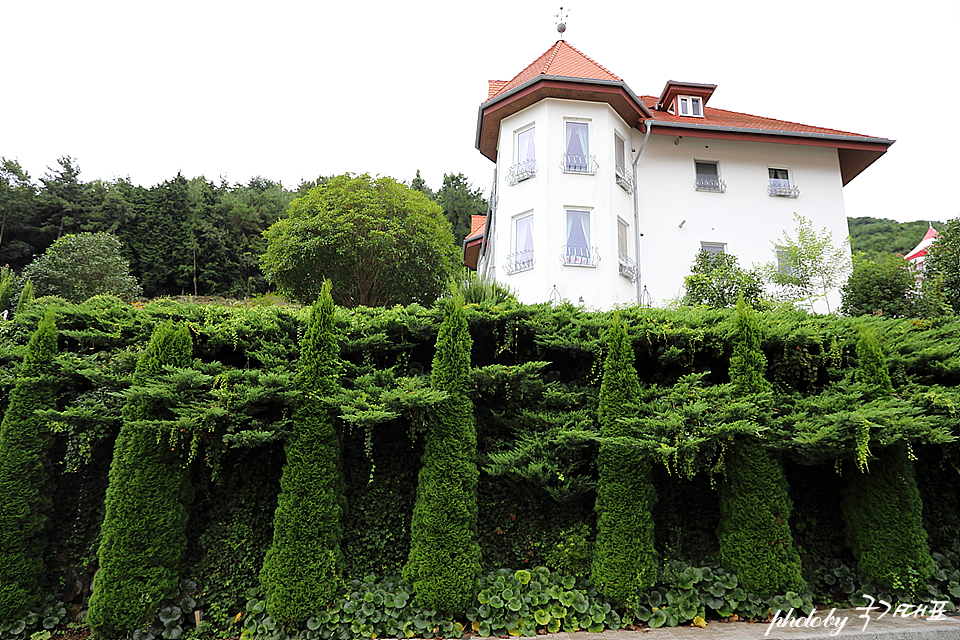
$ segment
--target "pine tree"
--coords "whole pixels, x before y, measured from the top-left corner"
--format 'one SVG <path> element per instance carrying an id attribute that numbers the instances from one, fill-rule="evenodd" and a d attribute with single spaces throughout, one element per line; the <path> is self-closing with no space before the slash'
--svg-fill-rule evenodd
<path id="1" fill-rule="evenodd" d="M 48 511 L 51 506 L 52 484 L 49 461 L 45 452 L 50 440 L 49 432 L 37 412 L 55 407 L 53 362 L 57 352 L 57 333 L 54 310 L 48 309 L 30 340 L 27 351 L 0 427 L 0 519 L 0 592 L 0 622 L 16 619 L 37 603 L 41 594 L 44 567 L 43 552 L 46 542 L 44 532 Z"/>
<path id="2" fill-rule="evenodd" d="M 780 457 L 766 448 L 761 440 L 754 436 L 740 436 L 726 454 L 726 477 L 720 485 L 721 519 L 718 529 L 721 563 L 727 569 L 736 572 L 743 589 L 762 595 L 782 594 L 789 590 L 799 590 L 803 583 L 799 555 L 793 544 L 789 521 L 792 505 L 788 492 L 788 486 Z M 761 396 L 771 389 L 764 376 L 766 359 L 761 349 L 761 332 L 754 312 L 741 297 L 737 305 L 737 317 L 734 351 L 730 364 L 730 376 L 735 395 L 742 397 Z M 760 418 L 770 420 L 768 411 Z"/>
<path id="3" fill-rule="evenodd" d="M 425 606 L 445 611 L 462 611 L 474 596 L 480 571 L 480 550 L 478 542 L 477 505 L 478 470 L 475 462 L 477 442 L 472 403 L 468 394 L 471 341 L 462 300 L 455 298 L 444 301 L 444 319 L 439 330 L 432 371 L 432 388 L 449 393 L 447 399 L 439 403 L 427 431 L 411 527 L 411 549 L 403 577 L 413 583 L 417 599 Z"/>
<path id="4" fill-rule="evenodd" d="M 166 408 L 147 398 L 130 397 L 122 410 L 123 422 L 115 446 L 105 501 L 105 513 L 98 556 L 100 568 L 95 577 L 87 620 L 96 636 L 105 640 L 125 636 L 155 615 L 162 599 L 177 587 L 180 562 L 186 547 L 187 499 L 189 492 L 188 475 L 178 454 L 170 448 L 155 422 L 172 417 Z M 166 366 L 186 367 L 191 363 L 192 341 L 186 324 L 176 327 L 169 321 L 155 329 L 147 350 L 137 363 L 134 376 L 134 387 L 141 386 L 161 374 Z"/>
<path id="5" fill-rule="evenodd" d="M 933 573 L 934 568 L 922 520 L 922 502 L 916 481 L 914 467 L 905 443 L 901 441 L 878 451 L 868 469 L 865 464 L 854 474 L 845 488 L 842 504 L 846 525 L 847 540 L 862 570 L 871 582 L 886 588 L 914 590 Z M 893 388 L 880 343 L 871 329 L 863 328 L 856 349 L 858 362 L 855 379 L 868 387 L 868 398 L 874 403 L 893 396 Z M 867 430 L 865 442 L 870 438 Z"/>
<path id="6" fill-rule="evenodd" d="M 320 297 L 313 305 L 307 330 L 302 339 L 299 369 L 295 383 L 303 398 L 295 416 L 293 430 L 286 444 L 286 461 L 281 480 L 281 491 L 274 517 L 273 543 L 266 555 L 260 576 L 266 595 L 267 609 L 274 618 L 287 622 L 296 622 L 321 609 L 333 599 L 340 585 L 343 561 L 340 545 L 342 537 L 341 521 L 345 507 L 340 445 L 335 427 L 335 419 L 322 400 L 336 393 L 339 386 L 339 350 L 334 327 L 334 307 L 329 280 L 323 284 Z"/>
<path id="7" fill-rule="evenodd" d="M 19 297 L 17 305 L 16 304 L 15 315 L 21 312 L 35 300 L 33 283 L 28 279 L 24 284 Z"/>
<path id="8" fill-rule="evenodd" d="M 625 325 L 620 318 L 619 312 L 615 312 L 607 334 L 607 351 L 600 391 L 598 414 L 602 439 L 597 463 L 599 475 L 596 504 L 597 518 L 597 535 L 591 579 L 605 595 L 622 605 L 628 604 L 634 594 L 654 584 L 657 576 L 652 511 L 656 498 L 651 476 L 650 460 L 629 446 L 604 441 L 613 438 L 627 438 L 633 435 L 620 419 L 629 417 L 629 407 L 639 396 L 639 383 L 634 365 L 634 354 Z"/>

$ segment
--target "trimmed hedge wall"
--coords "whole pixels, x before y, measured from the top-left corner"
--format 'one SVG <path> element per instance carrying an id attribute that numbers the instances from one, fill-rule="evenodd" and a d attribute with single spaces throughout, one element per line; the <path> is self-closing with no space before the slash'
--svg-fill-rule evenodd
<path id="1" fill-rule="evenodd" d="M 169 454 L 191 479 L 195 498 L 179 483 L 172 506 L 143 502 L 138 528 L 179 533 L 166 549 L 183 560 L 171 575 L 196 581 L 188 591 L 202 603 L 205 621 L 225 628 L 247 605 L 247 589 L 257 587 L 281 490 L 281 474 L 301 400 L 295 383 L 309 310 L 284 307 L 225 307 L 157 301 L 140 308 L 100 296 L 77 306 L 49 297 L 26 303 L 14 320 L 0 323 L 0 402 L 7 421 L 22 418 L 13 393 L 29 341 L 47 307 L 57 309 L 58 349 L 52 382 L 59 391 L 54 409 L 40 414 L 52 433 L 51 456 L 57 487 L 43 577 L 35 592 L 56 593 L 78 610 L 85 606 L 100 536 L 109 537 L 108 516 L 102 531 L 95 524 L 117 496 L 106 490 L 102 471 L 138 425 L 144 459 Z M 960 370 L 959 322 L 811 316 L 798 312 L 755 314 L 769 387 L 766 402 L 737 393 L 730 379 L 738 319 L 734 310 L 621 309 L 639 381 L 636 416 L 624 442 L 650 455 L 652 484 L 661 500 L 651 509 L 660 570 L 674 559 L 697 560 L 719 554 L 720 497 L 713 487 L 733 480 L 733 456 L 750 457 L 748 433 L 766 457 L 780 458 L 795 510 L 786 518 L 808 583 L 834 562 L 853 563 L 841 514 L 840 491 L 855 476 L 869 482 L 885 451 L 899 446 L 924 462 L 914 470 L 923 505 L 922 522 L 934 551 L 960 539 L 958 418 Z M 579 572 L 597 539 L 598 456 L 604 438 L 598 417 L 607 331 L 613 314 L 581 312 L 573 306 L 460 306 L 467 363 L 458 370 L 476 439 L 475 517 L 479 562 L 484 568 L 548 566 Z M 448 391 L 434 386 L 444 309 L 406 308 L 337 310 L 333 322 L 339 344 L 339 390 L 323 404 L 335 411 L 349 509 L 342 518 L 343 577 L 399 573 L 410 556 L 418 475 L 426 468 L 428 436 Z M 186 328 L 193 342 L 192 357 L 147 379 L 135 370 L 154 330 L 170 321 Z M 856 376 L 861 326 L 870 328 L 881 342 L 894 395 L 877 400 Z M 131 420 L 123 405 L 148 401 L 160 403 L 151 418 Z M 112 571 L 104 555 L 95 587 Z M 133 625 L 151 615 L 148 605 L 129 618 Z M 857 461 L 866 450 L 870 474 L 860 474 Z M 474 554 L 464 583 L 475 589 Z"/>
<path id="2" fill-rule="evenodd" d="M 654 547 L 653 510 L 656 500 L 652 479 L 650 459 L 646 452 L 621 441 L 634 435 L 624 419 L 635 413 L 640 390 L 634 363 L 634 356 L 627 332 L 619 313 L 615 313 L 606 336 L 606 352 L 597 413 L 601 439 L 597 461 L 598 479 L 596 505 L 597 517 L 597 534 L 591 578 L 600 591 L 621 605 L 635 605 L 635 599 L 639 592 L 653 585 L 657 577 L 657 565 Z"/>
<path id="3" fill-rule="evenodd" d="M 341 469 L 341 450 L 333 412 L 323 401 L 336 393 L 340 368 L 334 321 L 335 310 L 328 283 L 324 283 L 320 297 L 313 305 L 306 332 L 301 342 L 299 369 L 295 379 L 296 388 L 301 397 L 286 444 L 286 462 L 280 482 L 281 489 L 273 522 L 273 543 L 266 555 L 260 577 L 266 596 L 266 608 L 274 618 L 289 623 L 296 623 L 331 601 L 343 584 L 342 530 L 341 521 L 346 507 L 344 482 Z"/>
<path id="4" fill-rule="evenodd" d="M 100 532 L 101 540 L 98 554 L 99 568 L 94 583 L 87 620 L 97 637 L 107 639 L 120 637 L 153 618 L 163 598 L 176 590 L 180 575 L 182 557 L 187 545 L 186 530 L 190 492 L 189 478 L 179 451 L 167 441 L 171 429 L 177 429 L 168 403 L 152 394 L 136 395 L 137 390 L 165 373 L 167 367 L 188 367 L 191 361 L 192 342 L 188 327 L 167 321 L 155 330 L 146 351 L 137 363 L 133 378 L 133 388 L 123 409 L 123 423 L 116 441 L 105 501 L 106 512 Z"/>
<path id="5" fill-rule="evenodd" d="M 52 502 L 52 470 L 47 454 L 51 437 L 38 412 L 55 408 L 56 397 L 54 363 L 57 351 L 57 335 L 54 310 L 45 312 L 32 336 L 0 427 L 0 553 L 0 620 L 15 619 L 39 603 L 44 573 L 44 554 L 47 537 L 47 522 Z"/>
<path id="6" fill-rule="evenodd" d="M 413 584 L 418 602 L 429 608 L 452 612 L 466 610 L 475 595 L 481 570 L 477 523 L 477 487 L 479 474 L 476 464 L 477 439 L 472 403 L 468 395 L 471 340 L 462 301 L 456 299 L 443 302 L 443 320 L 439 329 L 432 371 L 432 387 L 446 396 L 436 404 L 426 429 L 425 444 L 411 524 L 411 548 L 408 562 L 403 571 L 404 578 Z"/>

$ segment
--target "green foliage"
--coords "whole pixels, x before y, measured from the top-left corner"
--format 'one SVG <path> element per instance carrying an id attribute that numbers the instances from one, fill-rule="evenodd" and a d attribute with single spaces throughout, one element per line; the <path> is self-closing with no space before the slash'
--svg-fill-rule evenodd
<path id="1" fill-rule="evenodd" d="M 181 560 L 186 546 L 187 502 L 189 498 L 189 480 L 178 453 L 163 441 L 157 422 L 172 417 L 161 399 L 131 396 L 123 408 L 123 422 L 115 447 L 105 502 L 105 513 L 98 556 L 100 568 L 95 579 L 87 620 L 98 638 L 113 638 L 128 634 L 154 616 L 163 598 L 177 587 Z M 191 362 L 192 342 L 188 327 L 167 322 L 157 327 L 146 351 L 137 363 L 134 379 L 134 385 L 144 386 L 168 367 L 186 367 Z"/>
<path id="2" fill-rule="evenodd" d="M 34 606 L 21 617 L 4 620 L 0 619 L 0 638 L 7 640 L 29 640 L 48 639 L 52 637 L 52 632 L 68 619 L 67 610 L 63 603 L 48 595 L 43 601 Z"/>
<path id="3" fill-rule="evenodd" d="M 10 304 L 14 293 L 15 285 L 15 275 L 8 266 L 5 265 L 0 268 L 0 315 L 11 310 Z"/>
<path id="4" fill-rule="evenodd" d="M 902 442 L 878 452 L 871 471 L 867 474 L 865 459 L 870 450 L 865 451 L 867 438 L 857 438 L 860 473 L 853 474 L 846 489 L 843 506 L 847 527 L 847 540 L 865 574 L 874 582 L 885 587 L 914 590 L 934 572 L 922 520 L 922 505 L 911 460 Z M 871 398 L 889 397 L 894 392 L 877 337 L 865 327 L 857 346 L 858 365 L 856 375 L 858 380 L 867 387 Z"/>
<path id="5" fill-rule="evenodd" d="M 460 257 L 440 207 L 421 194 L 390 178 L 343 175 L 335 177 L 291 203 L 289 217 L 278 221 L 263 233 L 269 245 L 261 258 L 261 266 L 268 279 L 283 292 L 301 301 L 310 302 L 318 296 L 323 278 L 332 282 L 336 302 L 344 307 L 377 306 L 417 303 L 430 304 L 444 293 L 448 280 L 459 267 Z"/>
<path id="6" fill-rule="evenodd" d="M 579 578 L 589 576 L 591 571 L 594 552 L 594 544 L 590 539 L 591 535 L 590 528 L 587 524 L 581 523 L 560 533 L 560 539 L 546 555 L 546 565 L 563 575 L 571 575 Z"/>
<path id="7" fill-rule="evenodd" d="M 252 588 L 244 611 L 238 622 L 242 629 L 240 640 L 318 640 L 322 638 L 350 639 L 360 637 L 386 637 L 459 638 L 463 635 L 464 625 L 435 610 L 417 603 L 412 586 L 398 577 L 390 577 L 380 580 L 371 575 L 359 580 L 351 580 L 347 585 L 347 591 L 330 604 L 316 607 L 312 615 L 299 626 L 299 630 L 288 630 L 270 615 L 256 590 Z"/>
<path id="8" fill-rule="evenodd" d="M 462 298 L 466 304 L 486 304 L 499 305 L 510 301 L 516 303 L 516 293 L 512 288 L 489 277 L 468 269 L 464 269 L 458 278 L 454 279 L 451 284 L 454 294 Z"/>
<path id="9" fill-rule="evenodd" d="M 737 573 L 745 589 L 767 596 L 798 589 L 803 585 L 799 555 L 793 544 L 789 521 L 792 507 L 782 463 L 778 455 L 766 448 L 756 435 L 745 435 L 736 439 L 726 458 L 726 476 L 720 486 L 721 516 L 718 532 L 721 565 Z M 761 394 L 770 388 L 763 375 L 766 361 L 760 347 L 760 331 L 753 313 L 741 299 L 737 306 L 737 326 L 730 369 L 731 383 L 738 395 Z M 769 421 L 769 414 L 760 414 L 762 422 Z"/>
<path id="10" fill-rule="evenodd" d="M 446 611 L 460 611 L 476 592 L 476 582 L 480 572 L 480 550 L 477 538 L 477 486 L 479 474 L 476 464 L 477 437 L 473 414 L 473 405 L 468 394 L 471 339 L 461 299 L 454 298 L 443 301 L 444 318 L 438 333 L 431 377 L 432 387 L 448 394 L 448 398 L 437 404 L 427 428 L 411 528 L 411 550 L 408 564 L 404 569 L 404 578 L 413 584 L 419 602 L 426 606 Z"/>
<path id="11" fill-rule="evenodd" d="M 471 227 L 471 216 L 476 215 L 485 215 L 487 210 L 487 201 L 483 198 L 481 189 L 473 190 L 466 177 L 461 173 L 456 174 L 445 174 L 442 186 L 436 195 L 436 202 L 442 207 L 444 216 L 450 224 L 453 232 L 455 245 L 460 248 Z"/>
<path id="12" fill-rule="evenodd" d="M 925 278 L 941 279 L 946 302 L 955 310 L 960 309 L 960 217 L 948 221 L 939 233 L 937 239 L 930 247 L 924 263 L 924 270 Z"/>
<path id="13" fill-rule="evenodd" d="M 688 305 L 705 305 L 716 308 L 731 307 L 736 305 L 738 297 L 742 297 L 750 304 L 756 307 L 762 307 L 764 292 L 761 278 L 755 271 L 740 268 L 735 255 L 724 253 L 712 253 L 702 249 L 697 255 L 689 276 L 684 277 L 684 287 L 685 291 L 682 303 Z"/>
<path id="14" fill-rule="evenodd" d="M 466 614 L 473 629 L 482 637 L 507 635 L 532 637 L 542 633 L 575 632 L 581 629 L 596 633 L 606 628 L 617 629 L 621 627 L 621 618 L 610 602 L 606 601 L 589 581 L 551 571 L 545 567 L 536 567 L 531 570 L 514 571 L 503 569 L 484 575 L 480 582 L 475 605 L 467 609 Z"/>
<path id="15" fill-rule="evenodd" d="M 19 314 L 23 311 L 35 300 L 34 287 L 31 281 L 29 279 L 24 282 L 16 307 L 15 314 Z"/>
<path id="16" fill-rule="evenodd" d="M 0 503 L 0 585 L 0 622 L 15 620 L 40 602 L 44 566 L 43 554 L 47 538 L 46 525 L 52 504 L 51 465 L 46 452 L 50 444 L 50 434 L 39 412 L 54 408 L 56 404 L 54 362 L 57 355 L 57 331 L 55 321 L 55 311 L 51 308 L 46 311 L 31 339 L 0 427 L 0 495 L 5 496 Z"/>
<path id="17" fill-rule="evenodd" d="M 856 346 L 856 351 L 858 363 L 855 375 L 855 379 L 865 385 L 871 390 L 870 395 L 874 398 L 891 396 L 893 392 L 893 387 L 886 364 L 886 360 L 876 335 L 869 327 L 862 327 L 860 338 Z"/>
<path id="18" fill-rule="evenodd" d="M 618 443 L 613 439 L 632 436 L 629 426 L 624 421 L 630 414 L 630 405 L 639 397 L 639 384 L 634 366 L 634 352 L 619 313 L 615 311 L 607 336 L 607 352 L 601 385 L 598 412 L 601 434 L 601 443 L 597 463 L 599 477 L 597 488 L 597 536 L 591 578 L 603 593 L 619 604 L 629 604 L 636 591 L 652 585 L 656 577 L 656 563 L 652 511 L 656 498 L 652 482 L 649 456 L 637 448 Z"/>
<path id="19" fill-rule="evenodd" d="M 841 285 L 850 269 L 849 249 L 846 245 L 840 247 L 834 246 L 832 233 L 825 228 L 818 233 L 813 229 L 811 221 L 795 213 L 794 219 L 796 226 L 793 237 L 785 230 L 780 240 L 772 242 L 777 261 L 765 264 L 762 269 L 765 279 L 777 287 L 782 298 L 791 302 L 802 302 L 812 310 L 817 301 L 822 300 L 826 303 L 828 314 L 830 310 L 827 294 Z"/>
<path id="20" fill-rule="evenodd" d="M 767 362 L 761 347 L 761 331 L 753 310 L 741 296 L 736 304 L 736 314 L 735 337 L 733 341 L 733 353 L 730 359 L 730 376 L 734 391 L 738 395 L 760 394 L 771 390 L 771 386 L 764 376 Z"/>
<path id="21" fill-rule="evenodd" d="M 62 236 L 49 247 L 44 254 L 29 264 L 24 271 L 24 276 L 33 282 L 37 294 L 42 296 L 51 295 L 59 296 L 72 302 L 81 302 L 95 295 L 103 294 L 114 295 L 128 301 L 140 295 L 141 289 L 134 277 L 129 274 L 129 265 L 121 254 L 121 243 L 116 237 L 105 233 L 81 233 Z"/>
<path id="22" fill-rule="evenodd" d="M 35 194 L 35 188 L 30 179 L 29 175 L 16 160 L 9 160 L 0 156 L 0 264 L 13 265 L 19 270 L 33 252 L 28 221 L 32 212 Z M 0 312 L 8 308 L 0 303 Z"/>
<path id="23" fill-rule="evenodd" d="M 301 343 L 300 365 L 295 382 L 303 400 L 295 415 L 292 432 L 286 443 L 286 463 L 281 480 L 281 490 L 275 514 L 273 543 L 266 555 L 260 577 L 266 595 L 267 609 L 274 618 L 288 624 L 300 621 L 317 608 L 331 601 L 340 587 L 343 560 L 340 545 L 343 535 L 340 522 L 345 508 L 344 483 L 341 470 L 340 447 L 334 417 L 322 401 L 336 393 L 339 386 L 339 350 L 335 328 L 335 311 L 328 281 L 313 306 L 307 330 Z"/>
<path id="24" fill-rule="evenodd" d="M 811 596 L 791 590 L 768 596 L 762 596 L 750 591 L 742 585 L 737 575 L 713 564 L 699 565 L 673 561 L 662 567 L 657 585 L 644 591 L 634 615 L 638 620 L 655 628 L 689 624 L 706 627 L 706 615 L 713 613 L 725 619 L 735 615 L 740 618 L 756 620 L 766 619 L 769 612 L 779 609 L 785 611 L 791 608 L 808 611 L 812 605 Z"/>
<path id="25" fill-rule="evenodd" d="M 860 568 L 872 583 L 885 588 L 904 589 L 915 595 L 923 583 L 933 574 L 934 568 L 927 542 L 927 536 L 922 526 L 922 502 L 917 486 L 912 463 L 905 445 L 901 443 L 877 452 L 869 473 L 853 472 L 844 493 L 843 507 L 847 529 L 847 542 L 857 558 Z"/>
<path id="26" fill-rule="evenodd" d="M 907 261 L 897 255 L 882 255 L 873 261 L 861 254 L 854 256 L 853 269 L 841 291 L 842 299 L 841 312 L 847 315 L 856 316 L 872 314 L 893 317 L 910 317 L 916 315 L 914 305 L 918 297 L 917 284 L 918 275 Z"/>
<path id="27" fill-rule="evenodd" d="M 745 436 L 734 444 L 726 455 L 726 477 L 720 485 L 721 519 L 717 533 L 720 546 L 720 559 L 722 566 L 737 573 L 745 589 L 764 596 L 768 596 L 792 590 L 797 591 L 803 586 L 799 555 L 793 543 L 789 522 L 792 504 L 779 455 L 765 448 L 757 437 Z"/>

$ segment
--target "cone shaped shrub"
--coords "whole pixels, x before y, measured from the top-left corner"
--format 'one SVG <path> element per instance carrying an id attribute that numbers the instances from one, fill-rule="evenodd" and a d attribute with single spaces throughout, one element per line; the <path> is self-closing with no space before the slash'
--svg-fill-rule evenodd
<path id="1" fill-rule="evenodd" d="M 480 550 L 478 541 L 477 504 L 478 470 L 476 464 L 477 441 L 472 402 L 468 394 L 471 340 L 461 298 L 444 300 L 444 318 L 439 330 L 432 372 L 432 387 L 450 395 L 438 404 L 428 425 L 411 526 L 411 551 L 402 575 L 413 584 L 417 598 L 425 606 L 445 611 L 462 611 L 474 597 L 480 572 Z"/>
<path id="2" fill-rule="evenodd" d="M 629 417 L 629 407 L 639 396 L 639 383 L 634 364 L 635 355 L 622 319 L 616 311 L 607 334 L 607 348 L 599 399 L 598 416 L 602 437 L 597 464 L 599 473 L 596 504 L 597 518 L 597 539 L 594 552 L 591 579 L 605 595 L 622 605 L 628 604 L 634 594 L 653 585 L 657 579 L 652 511 L 656 498 L 651 476 L 651 465 L 648 457 L 633 447 L 606 441 L 610 438 L 627 438 L 634 435 L 621 419 Z"/>
<path id="3" fill-rule="evenodd" d="M 96 637 L 110 640 L 127 635 L 154 616 L 162 599 L 177 588 L 179 565 L 186 546 L 188 478 L 179 455 L 169 447 L 163 433 L 151 421 L 171 418 L 166 408 L 145 398 L 130 398 L 122 410 L 123 422 L 115 446 L 105 501 L 105 513 L 98 556 L 100 569 L 95 576 L 87 620 Z M 174 326 L 169 320 L 154 331 L 148 348 L 136 365 L 133 385 L 139 386 L 162 373 L 165 366 L 187 367 L 191 362 L 192 342 L 187 325 Z"/>
<path id="4" fill-rule="evenodd" d="M 853 474 L 845 490 L 842 504 L 846 525 L 847 541 L 863 571 L 871 582 L 887 588 L 914 590 L 933 574 L 934 567 L 922 521 L 922 503 L 913 468 L 905 443 L 899 442 L 878 451 L 875 459 Z M 858 362 L 856 380 L 868 386 L 870 400 L 877 401 L 892 396 L 893 390 L 884 355 L 876 335 L 864 327 L 856 347 Z"/>
<path id="5" fill-rule="evenodd" d="M 343 560 L 340 545 L 342 538 L 341 520 L 345 506 L 345 484 L 342 476 L 340 447 L 333 414 L 322 402 L 323 398 L 333 395 L 339 387 L 339 348 L 334 327 L 335 310 L 329 285 L 327 281 L 312 308 L 308 326 L 302 339 L 296 384 L 303 400 L 295 415 L 293 429 L 286 443 L 286 460 L 281 479 L 281 490 L 274 516 L 273 542 L 265 557 L 260 578 L 266 597 L 267 610 L 276 619 L 291 623 L 299 621 L 320 610 L 333 599 L 340 585 Z"/>
<path id="6" fill-rule="evenodd" d="M 792 506 L 788 493 L 788 485 L 779 455 L 765 447 L 760 439 L 754 436 L 737 437 L 727 452 L 725 462 L 726 476 L 720 485 L 721 518 L 718 530 L 721 564 L 727 569 L 735 572 L 745 590 L 764 595 L 782 594 L 789 590 L 799 590 L 803 584 L 799 554 L 794 546 L 789 522 Z M 761 348 L 761 331 L 753 311 L 740 297 L 737 306 L 736 332 L 730 366 L 731 383 L 735 394 L 743 397 L 766 394 L 771 388 L 764 376 L 766 360 Z"/>
<path id="7" fill-rule="evenodd" d="M 0 505 L 0 586 L 0 622 L 17 619 L 38 602 L 41 592 L 44 569 L 43 555 L 46 539 L 44 532 L 52 492 L 50 466 L 45 450 L 50 438 L 48 430 L 36 411 L 55 408 L 52 364 L 57 352 L 57 335 L 54 310 L 48 309 L 31 339 L 6 411 L 0 424 Z"/>

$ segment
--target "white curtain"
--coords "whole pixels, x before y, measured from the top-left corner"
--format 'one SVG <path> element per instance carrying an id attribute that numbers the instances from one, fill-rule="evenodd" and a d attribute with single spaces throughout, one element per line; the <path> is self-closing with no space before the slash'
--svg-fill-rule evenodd
<path id="1" fill-rule="evenodd" d="M 533 216 L 529 215 L 517 220 L 516 225 L 516 252 L 532 252 L 533 247 L 532 238 Z"/>
<path id="2" fill-rule="evenodd" d="M 567 239 L 567 262 L 589 263 L 590 251 L 589 218 L 589 211 L 568 210 L 566 235 Z"/>
<path id="3" fill-rule="evenodd" d="M 581 171 L 587 171 L 587 157 L 589 153 L 588 146 L 588 127 L 587 123 L 577 122 L 566 122 L 566 153 L 568 154 L 567 165 L 568 170 Z"/>

